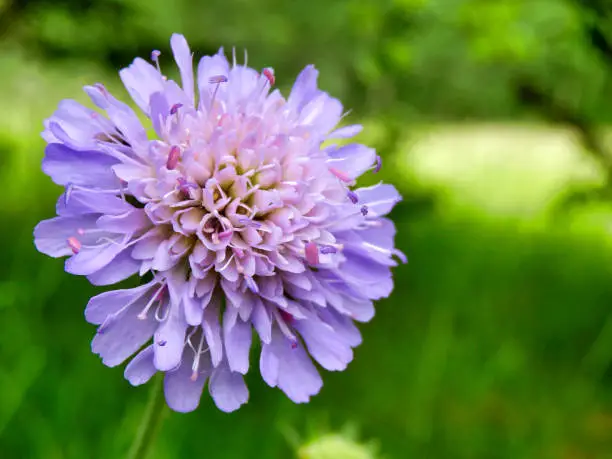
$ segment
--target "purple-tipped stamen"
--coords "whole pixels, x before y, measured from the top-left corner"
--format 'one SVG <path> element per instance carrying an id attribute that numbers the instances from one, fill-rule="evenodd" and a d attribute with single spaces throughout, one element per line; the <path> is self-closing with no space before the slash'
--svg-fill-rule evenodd
<path id="1" fill-rule="evenodd" d="M 382 159 L 378 154 L 375 159 L 375 165 L 373 171 L 374 173 L 378 173 L 381 169 L 382 165 Z"/>
<path id="2" fill-rule="evenodd" d="M 166 165 L 167 169 L 171 170 L 175 169 L 177 165 L 180 158 L 180 148 L 176 145 L 171 147 L 168 157 Z"/>
<path id="3" fill-rule="evenodd" d="M 183 105 L 182 103 L 178 103 L 176 104 L 175 104 L 171 107 L 170 112 L 171 115 L 175 115 L 178 111 Z"/>
<path id="4" fill-rule="evenodd" d="M 349 199 L 353 204 L 357 204 L 359 200 L 358 196 L 354 191 L 350 190 L 347 193 L 347 195 Z"/>
<path id="5" fill-rule="evenodd" d="M 158 346 L 162 347 L 166 345 L 167 343 L 167 341 L 165 340 L 161 340 L 157 342 Z"/>
<path id="6" fill-rule="evenodd" d="M 217 75 L 209 78 L 209 83 L 212 84 L 217 84 L 224 83 L 228 81 L 228 77 L 224 75 Z"/>
<path id="7" fill-rule="evenodd" d="M 305 246 L 305 256 L 308 263 L 312 265 L 316 265 L 319 264 L 319 250 L 315 242 L 308 242 Z"/>
<path id="8" fill-rule="evenodd" d="M 153 50 L 151 53 L 151 59 L 152 61 L 157 63 L 161 54 L 161 51 L 157 50 Z"/>
<path id="9" fill-rule="evenodd" d="M 360 209 L 360 211 L 364 217 L 367 216 L 368 212 L 369 212 L 368 207 L 365 205 L 363 205 Z"/>

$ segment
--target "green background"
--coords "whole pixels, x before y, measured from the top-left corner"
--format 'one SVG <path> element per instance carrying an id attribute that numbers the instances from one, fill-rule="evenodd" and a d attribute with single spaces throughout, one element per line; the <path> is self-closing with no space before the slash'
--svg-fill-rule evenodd
<path id="1" fill-rule="evenodd" d="M 393 213 L 399 232 L 397 243 L 411 261 L 395 271 L 397 286 L 392 298 L 379 303 L 375 320 L 362 326 L 364 340 L 347 372 L 324 374 L 324 390 L 307 405 L 294 405 L 279 391 L 265 386 L 255 368 L 248 377 L 250 403 L 234 414 L 220 413 L 206 395 L 198 411 L 185 415 L 172 413 L 165 419 L 152 459 L 302 458 L 567 459 L 612 458 L 612 211 L 610 137 L 606 127 L 612 117 L 612 6 L 601 0 L 151 0 L 0 0 L 0 255 L 0 458 L 85 459 L 125 457 L 147 402 L 147 388 L 130 388 L 120 368 L 108 369 L 89 350 L 95 329 L 84 321 L 83 307 L 96 290 L 84 280 L 64 273 L 62 263 L 35 252 L 31 230 L 40 219 L 52 217 L 59 190 L 40 170 L 42 122 L 64 97 L 85 101 L 81 86 L 99 81 L 125 98 L 116 71 L 137 56 L 147 57 L 152 49 L 162 50 L 162 68 L 172 75 L 168 42 L 171 32 L 184 32 L 197 56 L 224 48 L 248 48 L 250 66 L 275 68 L 278 85 L 286 91 L 301 68 L 311 62 L 321 70 L 320 85 L 344 101 L 352 120 L 367 125 L 359 139 L 378 148 L 386 164 L 379 177 L 367 177 L 365 184 L 381 179 L 394 183 L 406 198 Z M 368 445 L 363 448 L 345 442 L 345 438 Z"/>

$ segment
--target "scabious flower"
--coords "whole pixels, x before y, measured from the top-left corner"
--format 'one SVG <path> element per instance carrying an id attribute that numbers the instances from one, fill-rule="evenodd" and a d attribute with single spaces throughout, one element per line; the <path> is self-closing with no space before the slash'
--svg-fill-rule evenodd
<path id="1" fill-rule="evenodd" d="M 393 287 L 390 269 L 403 255 L 394 248 L 395 227 L 385 216 L 401 198 L 393 186 L 384 184 L 354 189 L 355 179 L 366 171 L 380 169 L 380 160 L 373 149 L 357 144 L 322 146 L 327 140 L 352 138 L 362 127 L 353 125 L 333 130 L 342 117 L 342 103 L 317 88 L 317 71 L 310 65 L 300 73 L 287 100 L 276 90 L 270 92 L 275 80 L 272 68 L 259 72 L 245 65 L 229 64 L 222 52 L 201 58 L 195 78 L 191 52 L 183 35 L 173 35 L 170 44 L 182 78 L 182 87 L 161 74 L 158 50 L 151 55 L 155 66 L 139 58 L 119 74 L 133 100 L 150 120 L 154 132 L 147 132 L 134 111 L 100 84 L 83 88 L 100 112 L 66 99 L 46 122 L 43 137 L 47 142 L 42 170 L 66 190 L 57 202 L 57 217 L 40 222 L 34 231 L 37 250 L 53 257 L 67 256 L 66 272 L 86 276 L 95 285 L 111 285 L 136 274 L 150 279 L 138 287 L 105 292 L 92 298 L 85 309 L 86 320 L 99 326 L 91 347 L 107 366 L 117 366 L 135 354 L 125 369 L 125 376 L 132 385 L 145 384 L 156 372 L 163 372 L 166 403 L 175 411 L 192 411 L 198 406 L 206 380 L 212 397 L 219 409 L 232 412 L 248 400 L 248 391 L 242 376 L 248 372 L 253 335 L 262 343 L 258 369 L 268 385 L 281 388 L 294 403 L 306 402 L 321 389 L 322 380 L 312 359 L 331 372 L 345 369 L 362 338 L 353 321 L 369 321 L 374 313 L 372 301 L 389 295 Z"/>

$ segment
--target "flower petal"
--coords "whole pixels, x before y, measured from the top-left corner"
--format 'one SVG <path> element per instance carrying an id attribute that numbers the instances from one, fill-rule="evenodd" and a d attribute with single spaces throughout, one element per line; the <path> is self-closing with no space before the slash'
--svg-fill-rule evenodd
<path id="1" fill-rule="evenodd" d="M 174 58 L 179 68 L 182 81 L 183 90 L 193 106 L 195 97 L 194 92 L 193 58 L 187 42 L 184 36 L 179 34 L 173 34 L 171 38 L 171 46 L 174 56 Z"/>
<path id="2" fill-rule="evenodd" d="M 225 412 L 232 412 L 248 401 L 249 393 L 242 375 L 238 373 L 230 371 L 225 364 L 219 366 L 214 370 L 210 380 L 209 389 L 210 393 L 218 408 Z"/>
<path id="3" fill-rule="evenodd" d="M 154 376 L 157 371 L 153 363 L 153 346 L 148 346 L 133 358 L 126 367 L 124 373 L 124 377 L 134 386 L 138 386 L 146 383 Z"/>

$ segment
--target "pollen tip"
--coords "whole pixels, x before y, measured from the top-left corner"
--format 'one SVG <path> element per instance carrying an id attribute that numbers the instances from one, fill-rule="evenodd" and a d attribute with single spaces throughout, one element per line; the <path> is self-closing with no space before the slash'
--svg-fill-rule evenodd
<path id="1" fill-rule="evenodd" d="M 157 50 L 153 50 L 151 53 L 151 60 L 155 62 L 158 60 L 161 54 L 161 51 Z"/>
<path id="2" fill-rule="evenodd" d="M 360 212 L 361 212 L 363 216 L 367 216 L 369 211 L 367 206 L 365 205 L 364 205 L 360 208 Z"/>
<path id="3" fill-rule="evenodd" d="M 183 105 L 182 103 L 176 103 L 171 107 L 170 112 L 171 115 L 175 115 L 178 111 Z"/>
<path id="4" fill-rule="evenodd" d="M 354 191 L 350 190 L 349 190 L 347 194 L 349 199 L 353 204 L 357 204 L 359 200 L 358 196 Z"/>
<path id="5" fill-rule="evenodd" d="M 298 346 L 298 345 L 297 341 L 292 341 L 291 343 L 291 347 L 292 349 L 296 349 Z"/>
<path id="6" fill-rule="evenodd" d="M 266 77 L 271 87 L 275 84 L 275 77 L 273 68 L 269 67 L 262 69 L 262 75 Z"/>
<path id="7" fill-rule="evenodd" d="M 71 250 L 72 250 L 73 254 L 78 254 L 81 248 L 81 243 L 76 237 L 72 236 L 67 239 L 67 243 Z"/>
<path id="8" fill-rule="evenodd" d="M 166 345 L 167 343 L 167 341 L 165 340 L 159 340 L 157 344 L 162 347 Z"/>
<path id="9" fill-rule="evenodd" d="M 196 382 L 198 378 L 199 374 L 197 371 L 193 371 L 191 376 L 190 379 L 192 382 Z"/>

